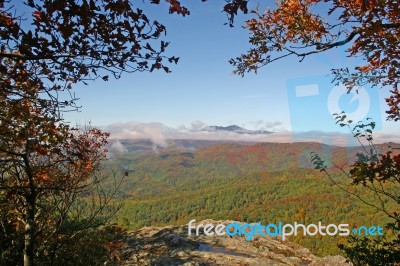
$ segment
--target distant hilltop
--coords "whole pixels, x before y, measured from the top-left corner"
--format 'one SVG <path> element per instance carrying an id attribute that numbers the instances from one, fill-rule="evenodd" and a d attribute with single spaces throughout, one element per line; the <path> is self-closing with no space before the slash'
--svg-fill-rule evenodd
<path id="1" fill-rule="evenodd" d="M 223 127 L 225 126 L 208 126 L 201 129 L 201 131 L 210 132 L 231 132 L 239 134 L 259 135 L 271 134 L 275 132 L 273 132 L 264 130 L 250 130 L 240 127 L 236 125 L 230 125 L 230 126 Z"/>

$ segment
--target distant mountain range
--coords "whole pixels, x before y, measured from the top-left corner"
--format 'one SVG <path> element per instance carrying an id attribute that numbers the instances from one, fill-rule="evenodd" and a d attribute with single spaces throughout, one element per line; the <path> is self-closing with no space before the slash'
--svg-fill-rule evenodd
<path id="1" fill-rule="evenodd" d="M 273 132 L 264 130 L 250 130 L 240 127 L 236 125 L 230 125 L 230 126 L 223 127 L 225 126 L 208 126 L 201 129 L 201 131 L 212 132 L 231 132 L 239 134 L 259 135 L 270 134 L 274 133 Z"/>

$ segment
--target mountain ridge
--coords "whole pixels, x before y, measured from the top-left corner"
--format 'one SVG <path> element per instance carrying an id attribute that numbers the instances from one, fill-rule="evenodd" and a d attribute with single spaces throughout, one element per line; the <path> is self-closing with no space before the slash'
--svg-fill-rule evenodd
<path id="1" fill-rule="evenodd" d="M 310 160 L 310 152 L 315 151 L 327 162 L 331 169 L 333 179 L 347 185 L 351 180 L 343 176 L 341 170 L 347 168 L 355 158 L 355 154 L 361 151 L 361 146 L 349 149 L 342 147 L 334 147 L 323 144 L 302 142 L 296 143 L 265 143 L 247 144 L 231 143 L 189 142 L 180 142 L 171 147 L 145 153 L 129 151 L 108 162 L 123 173 L 129 173 L 124 179 L 117 199 L 124 204 L 117 217 L 118 222 L 131 229 L 138 229 L 144 226 L 182 225 L 193 219 L 201 220 L 211 218 L 217 220 L 226 219 L 250 222 L 263 221 L 283 221 L 289 223 L 296 221 L 315 223 L 317 220 L 325 223 L 348 223 L 352 226 L 361 224 L 374 225 L 384 225 L 387 221 L 384 216 L 378 214 L 376 210 L 362 204 L 334 185 L 331 180 L 318 170 L 315 170 Z M 316 255 L 338 254 L 337 244 L 339 239 L 324 238 L 320 239 L 307 237 L 290 239 L 310 249 Z M 380 200 L 360 187 L 355 192 L 360 193 L 370 200 Z M 387 145 L 377 146 L 382 154 L 388 150 Z M 329 165 L 331 159 L 342 168 L 338 169 Z M 386 189 L 396 189 L 396 187 L 386 187 Z M 182 148 L 183 143 L 189 145 Z M 192 143 L 198 146 L 193 148 Z M 134 146 L 139 144 L 130 143 Z"/>
<path id="2" fill-rule="evenodd" d="M 249 130 L 236 125 L 230 125 L 228 126 L 207 126 L 201 129 L 201 131 L 212 132 L 230 132 L 240 134 L 259 135 L 263 135 L 270 134 L 274 133 L 274 132 L 263 130 Z"/>

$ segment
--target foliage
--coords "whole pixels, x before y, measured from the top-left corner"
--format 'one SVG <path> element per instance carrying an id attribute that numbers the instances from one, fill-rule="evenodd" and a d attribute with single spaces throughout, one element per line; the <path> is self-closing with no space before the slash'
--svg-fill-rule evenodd
<path id="1" fill-rule="evenodd" d="M 142 10 L 137 8 L 128 0 L 70 0 L 64 1 L 26 0 L 19 3 L 4 0 L 0 8 L 0 195 L 2 217 L 1 234 L 5 240 L 0 247 L 2 264 L 22 264 L 22 259 L 19 255 L 24 251 L 23 265 L 31 265 L 36 261 L 47 261 L 52 264 L 64 263 L 57 260 L 59 252 L 67 252 L 68 243 L 77 243 L 86 237 L 83 232 L 89 233 L 105 224 L 113 211 L 106 208 L 116 190 L 105 191 L 102 186 L 105 177 L 101 175 L 101 164 L 106 152 L 104 148 L 108 135 L 97 129 L 74 129 L 63 121 L 61 112 L 77 108 L 75 95 L 71 92 L 74 84 L 100 78 L 107 82 L 110 75 L 118 79 L 122 74 L 161 69 L 168 73 L 170 64 L 178 62 L 179 58 L 164 55 L 169 43 L 165 41 L 155 42 L 166 33 L 166 27 L 156 20 L 150 20 Z M 169 12 L 185 16 L 191 12 L 176 0 L 164 0 L 169 6 Z M 240 9 L 245 12 L 245 0 L 227 1 L 225 12 L 235 14 Z M 58 96 L 63 93 L 70 94 L 69 98 L 63 100 Z M 151 4 L 160 4 L 160 0 L 150 0 Z M 114 182 L 114 189 L 118 187 L 118 182 Z M 20 9 L 20 4 L 25 5 L 24 9 Z"/>
<path id="2" fill-rule="evenodd" d="M 250 32 L 251 36 L 249 41 L 253 46 L 248 52 L 229 61 L 235 68 L 234 74 L 243 75 L 247 72 L 254 71 L 275 61 L 290 56 L 297 56 L 302 61 L 305 57 L 315 54 L 324 52 L 340 46 L 345 46 L 347 55 L 353 58 L 358 57 L 363 59 L 361 64 L 356 66 L 351 70 L 347 67 L 332 70 L 334 81 L 343 83 L 347 88 L 348 92 L 368 83 L 374 86 L 390 89 L 391 95 L 386 100 L 388 107 L 387 118 L 395 121 L 400 120 L 399 104 L 400 100 L 398 88 L 399 80 L 399 55 L 398 51 L 400 31 L 400 11 L 398 1 L 382 1 L 304 0 L 282 0 L 277 2 L 276 8 L 261 12 L 257 9 L 252 11 L 256 17 L 247 21 L 247 27 Z M 314 167 L 327 174 L 330 178 L 341 190 L 349 192 L 363 202 L 383 212 L 390 218 L 395 220 L 388 227 L 394 231 L 394 240 L 385 240 L 351 239 L 350 247 L 343 248 L 356 264 L 366 264 L 375 265 L 379 259 L 385 258 L 385 262 L 399 262 L 398 228 L 393 224 L 398 224 L 398 215 L 392 209 L 388 209 L 389 201 L 398 209 L 400 199 L 398 192 L 400 166 L 399 161 L 400 157 L 391 150 L 383 154 L 378 151 L 372 140 L 372 132 L 376 123 L 369 121 L 350 127 L 352 121 L 348 121 L 345 114 L 336 114 L 336 120 L 342 126 L 348 126 L 358 140 L 363 139 L 367 142 L 364 146 L 364 151 L 358 155 L 356 162 L 347 171 L 341 167 L 337 167 L 350 181 L 354 187 L 361 186 L 374 194 L 374 200 L 368 199 L 362 194 L 354 193 L 331 177 L 324 160 L 316 152 L 312 156 Z M 380 248 L 380 244 L 385 248 Z"/>
<path id="3" fill-rule="evenodd" d="M 30 92 L 31 101 L 25 100 L 23 94 L 20 99 L 14 97 L 0 102 L 1 108 L 0 112 L 1 122 L 0 158 L 1 162 L 0 177 L 0 193 L 2 217 L 1 230 L 7 244 L 1 245 L 1 265 L 18 265 L 22 263 L 21 253 L 24 253 L 24 264 L 32 264 L 34 257 L 36 262 L 44 262 L 49 261 L 50 265 L 59 264 L 57 259 L 60 253 L 64 256 L 69 255 L 63 247 L 80 242 L 85 233 L 105 225 L 115 211 L 115 207 L 107 207 L 118 186 L 106 189 L 102 188 L 102 184 L 107 179 L 106 175 L 101 174 L 102 170 L 101 165 L 107 151 L 105 147 L 108 135 L 95 128 L 80 129 L 72 128 L 48 111 L 34 104 L 41 99 L 36 95 Z M 92 239 L 93 245 L 101 245 L 101 242 Z"/>
<path id="4" fill-rule="evenodd" d="M 341 171 L 351 182 L 351 186 L 362 186 L 374 194 L 374 200 L 369 200 L 364 196 L 350 191 L 345 187 L 340 185 L 331 176 L 318 154 L 314 154 L 312 159 L 316 168 L 323 172 L 340 188 L 356 197 L 364 203 L 386 214 L 392 220 L 387 224 L 388 232 L 388 236 L 381 237 L 377 239 L 363 238 L 352 236 L 347 245 L 341 244 L 339 246 L 351 260 L 356 265 L 394 265 L 400 261 L 400 214 L 397 212 L 400 205 L 400 198 L 399 189 L 400 181 L 399 177 L 400 171 L 400 154 L 393 154 L 397 147 L 392 147 L 385 153 L 380 153 L 378 147 L 374 144 L 372 135 L 375 124 L 370 118 L 367 122 L 360 122 L 353 127 L 352 121 L 348 120 L 346 114 L 343 112 L 339 114 L 335 114 L 335 118 L 338 124 L 342 127 L 347 126 L 359 141 L 363 148 L 362 152 L 357 154 L 357 160 L 353 163 L 348 171 L 341 169 Z M 362 143 L 363 139 L 366 143 Z"/>
<path id="5" fill-rule="evenodd" d="M 122 257 L 120 252 L 124 242 L 121 241 L 122 237 L 125 233 L 124 229 L 118 225 L 110 225 L 93 228 L 84 231 L 72 241 L 67 241 L 64 245 L 60 246 L 58 251 L 53 256 L 43 253 L 39 257 L 37 261 L 42 265 L 103 265 L 106 263 L 109 265 L 118 265 Z M 74 230 L 74 227 L 69 228 Z"/>
<path id="6" fill-rule="evenodd" d="M 350 198 L 345 191 L 333 186 L 330 180 L 324 179 L 312 169 L 308 156 L 310 151 L 319 152 L 324 158 L 332 158 L 341 165 L 346 165 L 348 156 L 355 159 L 355 154 L 362 151 L 356 147 L 349 149 L 338 147 L 329 147 L 315 143 L 263 143 L 250 145 L 236 144 L 217 144 L 201 147 L 194 151 L 169 148 L 156 154 L 140 153 L 138 148 L 145 150 L 143 143 L 126 141 L 121 141 L 128 152 L 114 158 L 108 162 L 113 167 L 119 167 L 120 171 L 128 171 L 129 175 L 123 182 L 117 200 L 125 203 L 117 215 L 117 221 L 128 228 L 137 229 L 143 226 L 156 225 L 185 224 L 192 219 L 238 220 L 251 223 L 261 221 L 265 224 L 281 221 L 285 223 L 303 222 L 308 224 L 320 221 L 324 223 L 349 223 L 350 227 L 364 224 L 368 226 L 385 224 L 390 220 L 386 217 L 378 214 L 377 210 Z M 317 255 L 338 254 L 339 250 L 335 243 L 344 243 L 346 239 L 335 237 L 312 237 L 297 236 L 290 239 L 308 248 Z M 362 188 L 355 188 L 354 192 L 364 195 L 368 199 L 374 200 L 374 194 Z M 340 176 L 340 171 L 333 168 L 333 178 L 349 185 L 348 180 Z M 321 154 L 321 149 L 333 155 Z M 187 146 L 197 146 L 192 141 Z M 384 145 L 378 148 L 386 149 Z"/>
<path id="7" fill-rule="evenodd" d="M 21 18 L 17 9 L 10 4 L 5 6 L 1 13 L 2 29 L 1 42 L 3 43 L 1 53 L 3 60 L 7 58 L 15 62 L 20 62 L 18 68 L 27 69 L 29 74 L 33 74 L 40 82 L 45 79 L 55 84 L 51 89 L 63 89 L 62 84 L 67 86 L 82 80 L 101 78 L 107 80 L 108 76 L 99 74 L 104 70 L 110 72 L 117 78 L 124 72 L 130 72 L 150 70 L 163 68 L 166 72 L 170 72 L 163 60 L 176 63 L 178 59 L 174 57 L 166 57 L 162 55 L 169 43 L 161 41 L 159 49 L 153 48 L 151 41 L 159 38 L 166 31 L 165 27 L 156 20 L 150 21 L 142 10 L 134 8 L 129 1 L 41 1 L 29 0 L 24 2 L 32 12 L 31 16 Z M 1 70 L 4 77 L 13 77 L 12 69 L 3 66 Z M 187 10 L 183 9 L 175 11 L 185 15 Z"/>
<path id="8" fill-rule="evenodd" d="M 345 245 L 341 244 L 339 246 L 346 254 L 355 266 L 370 265 L 379 266 L 392 265 L 396 265 L 400 260 L 400 252 L 399 248 L 400 244 L 400 238 L 398 234 L 397 237 L 391 240 L 379 238 L 377 239 L 373 239 L 365 237 L 363 238 L 354 236 L 350 236 L 349 241 L 348 239 L 349 244 Z"/>
<path id="9" fill-rule="evenodd" d="M 124 73 L 130 73 L 140 71 L 150 71 L 161 69 L 170 73 L 169 64 L 178 63 L 179 57 L 165 55 L 169 42 L 161 40 L 158 44 L 154 41 L 166 35 L 166 27 L 156 20 L 150 20 L 143 10 L 136 8 L 133 3 L 127 0 L 83 0 L 74 1 L 26 0 L 22 2 L 31 13 L 24 14 L 9 1 L 5 1 L 4 7 L 0 9 L 0 73 L 2 88 L 9 95 L 17 95 L 18 82 L 30 80 L 36 86 L 27 90 L 36 90 L 48 96 L 57 103 L 55 107 L 71 105 L 71 102 L 58 102 L 54 91 L 70 90 L 74 83 L 101 78 L 107 82 L 110 74 L 118 79 Z M 230 17 L 230 24 L 239 9 L 247 13 L 246 1 L 240 0 L 233 0 L 226 3 L 224 10 Z M 165 0 L 169 5 L 169 12 L 185 16 L 191 13 L 176 0 Z M 160 4 L 160 0 L 150 0 L 151 4 Z"/>
<path id="10" fill-rule="evenodd" d="M 101 227 L 108 228 L 107 224 L 116 208 L 108 205 L 119 184 L 115 179 L 115 187 L 106 189 L 101 186 L 107 178 L 102 172 L 101 164 L 105 157 L 108 134 L 94 128 L 79 129 L 73 128 L 64 122 L 59 112 L 75 107 L 75 97 L 71 94 L 70 100 L 62 101 L 57 96 L 62 91 L 70 91 L 74 83 L 97 78 L 108 79 L 107 72 L 118 78 L 122 72 L 150 70 L 162 68 L 168 72 L 162 61 L 167 58 L 160 56 L 169 43 L 161 42 L 160 51 L 154 51 L 149 40 L 158 38 L 166 29 L 157 22 L 151 23 L 140 10 L 134 10 L 128 1 L 39 1 L 29 0 L 24 2 L 31 14 L 25 15 L 8 0 L 0 10 L 0 87 L 0 161 L 0 193 L 2 217 L 1 230 L 5 240 L 1 247 L 1 263 L 13 265 L 22 264 L 31 265 L 35 262 L 61 265 L 60 254 L 68 257 L 72 243 L 77 245 L 91 235 L 96 236 L 96 230 Z M 105 244 L 105 239 L 90 238 L 93 246 L 87 246 L 87 251 L 96 246 Z M 167 61 L 176 63 L 178 59 L 170 56 Z M 106 254 L 109 250 L 93 248 L 99 252 Z M 185 10 L 175 11 L 184 14 Z"/>
<path id="11" fill-rule="evenodd" d="M 301 62 L 305 57 L 313 54 L 325 52 L 339 46 L 347 46 L 347 56 L 364 58 L 363 65 L 358 65 L 352 71 L 347 67 L 332 70 L 336 80 L 341 82 L 347 87 L 348 91 L 357 90 L 357 86 L 367 83 L 381 87 L 388 87 L 392 95 L 386 100 L 389 107 L 387 119 L 400 120 L 399 104 L 400 100 L 398 88 L 399 80 L 399 55 L 398 51 L 400 30 L 400 11 L 398 1 L 391 0 L 387 1 L 367 1 L 359 0 L 355 1 L 337 0 L 282 0 L 277 2 L 277 7 L 261 12 L 257 9 L 252 11 L 256 17 L 247 21 L 246 27 L 250 32 L 251 36 L 249 41 L 253 46 L 248 52 L 229 61 L 235 68 L 235 73 L 243 76 L 246 72 L 253 71 L 257 72 L 259 68 L 288 56 L 298 56 Z"/>

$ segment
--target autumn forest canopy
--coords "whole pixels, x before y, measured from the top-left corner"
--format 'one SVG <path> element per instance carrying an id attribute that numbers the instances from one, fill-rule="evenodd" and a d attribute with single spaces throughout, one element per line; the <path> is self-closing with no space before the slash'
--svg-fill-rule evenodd
<path id="1" fill-rule="evenodd" d="M 28 0 L 22 1 L 2 0 L 0 8 L 0 265 L 100 265 L 106 261 L 117 263 L 121 237 L 126 227 L 135 228 L 139 225 L 183 222 L 189 218 L 213 215 L 222 219 L 222 215 L 234 216 L 243 211 L 242 220 L 262 219 L 264 214 L 253 210 L 253 202 L 281 211 L 283 217 L 271 216 L 270 219 L 297 217 L 305 220 L 332 213 L 326 205 L 315 203 L 307 194 L 314 191 L 319 199 L 336 201 L 344 207 L 337 215 L 344 219 L 357 214 L 358 200 L 370 207 L 361 210 L 369 215 L 382 212 L 391 237 L 375 240 L 353 238 L 338 247 L 356 265 L 378 265 L 377 261 L 394 264 L 400 262 L 399 209 L 400 197 L 396 189 L 399 184 L 400 157 L 395 146 L 381 151 L 373 142 L 374 122 L 349 121 L 345 114 L 336 114 L 337 125 L 348 128 L 355 138 L 364 140 L 363 145 L 353 164 L 332 171 L 324 154 L 314 153 L 309 162 L 319 171 L 298 167 L 277 170 L 278 161 L 305 160 L 296 148 L 285 156 L 265 161 L 274 147 L 215 146 L 190 153 L 166 151 L 165 158 L 146 154 L 122 156 L 115 161 L 107 161 L 109 134 L 90 125 L 74 128 L 62 115 L 79 109 L 79 91 L 74 88 L 80 84 L 92 85 L 94 80 L 104 82 L 146 72 L 162 71 L 169 74 L 179 62 L 179 54 L 170 55 L 167 29 L 158 18 L 138 8 L 133 0 Z M 265 10 L 252 1 L 228 0 L 220 4 L 221 15 L 226 17 L 226 29 L 244 26 L 250 34 L 248 51 L 230 60 L 233 74 L 243 77 L 286 57 L 296 57 L 301 65 L 304 58 L 344 46 L 348 57 L 362 59 L 360 64 L 332 70 L 333 83 L 343 83 L 349 92 L 365 84 L 388 91 L 386 118 L 392 121 L 400 120 L 399 66 L 400 10 L 399 1 L 283 0 Z M 172 16 L 189 16 L 191 11 L 182 0 L 150 0 L 143 4 L 156 6 Z M 316 250 L 322 245 L 328 251 L 338 252 L 338 248 L 329 248 L 326 243 L 297 239 Z M 149 215 L 152 208 L 170 212 L 165 218 Z M 193 198 L 193 202 L 187 202 L 173 196 L 179 191 Z M 340 193 L 338 198 L 326 192 L 333 183 Z M 250 187 L 230 183 L 244 176 Z M 244 159 L 246 166 L 236 168 L 233 161 Z M 237 25 L 238 15 L 246 18 L 246 25 Z M 262 170 L 265 165 L 272 162 L 273 172 Z M 288 194 L 280 194 L 279 186 L 287 186 Z M 296 209 L 293 201 L 303 202 L 304 207 Z M 340 201 L 349 194 L 353 195 L 352 201 Z M 188 184 L 194 187 L 193 191 L 181 190 Z M 367 198 L 357 197 L 359 191 L 366 192 Z M 321 173 L 324 181 L 319 182 L 316 173 Z M 299 180 L 294 177 L 294 172 L 303 174 Z M 130 172 L 128 165 L 133 165 L 137 172 Z M 128 210 L 122 206 L 124 202 L 133 207 Z M 164 202 L 153 200 L 158 194 Z M 210 183 L 221 190 L 211 190 Z M 378 199 L 378 204 L 370 204 L 372 199 Z M 336 179 L 344 180 L 345 188 Z M 149 194 L 142 192 L 147 185 Z M 320 209 L 321 213 L 309 214 Z"/>

